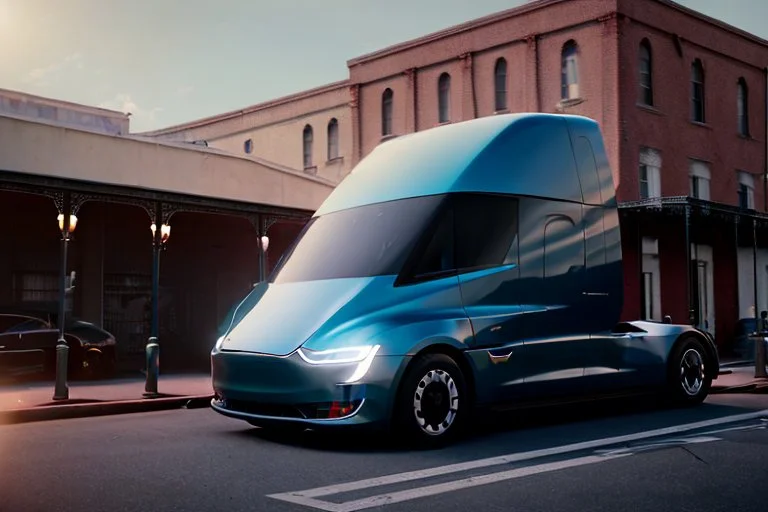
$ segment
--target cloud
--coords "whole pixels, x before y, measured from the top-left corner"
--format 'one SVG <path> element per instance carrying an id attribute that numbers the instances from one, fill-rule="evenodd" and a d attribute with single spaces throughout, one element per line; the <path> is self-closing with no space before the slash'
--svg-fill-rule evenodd
<path id="1" fill-rule="evenodd" d="M 28 84 L 39 87 L 44 87 L 55 83 L 57 77 L 63 73 L 72 69 L 79 70 L 83 70 L 85 66 L 83 55 L 79 52 L 68 55 L 62 60 L 44 67 L 32 69 L 22 80 Z"/>
<path id="2" fill-rule="evenodd" d="M 158 113 L 163 111 L 162 107 L 144 108 L 138 105 L 133 99 L 130 94 L 124 93 L 119 93 L 112 99 L 101 102 L 98 107 L 132 114 L 132 124 L 142 126 L 155 125 L 157 120 L 156 117 Z"/>

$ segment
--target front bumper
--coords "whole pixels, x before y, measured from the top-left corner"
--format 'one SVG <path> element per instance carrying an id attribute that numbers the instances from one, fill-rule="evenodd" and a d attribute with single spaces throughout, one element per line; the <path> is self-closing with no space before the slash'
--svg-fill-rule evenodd
<path id="1" fill-rule="evenodd" d="M 400 356 L 376 356 L 367 373 L 360 381 L 352 384 L 342 383 L 357 370 L 357 363 L 314 365 L 307 363 L 296 352 L 283 357 L 244 352 L 230 352 L 223 350 L 211 354 L 212 384 L 215 396 L 211 403 L 212 409 L 223 415 L 248 421 L 255 424 L 294 423 L 311 427 L 334 426 L 383 426 L 388 424 L 397 383 L 408 358 Z"/>

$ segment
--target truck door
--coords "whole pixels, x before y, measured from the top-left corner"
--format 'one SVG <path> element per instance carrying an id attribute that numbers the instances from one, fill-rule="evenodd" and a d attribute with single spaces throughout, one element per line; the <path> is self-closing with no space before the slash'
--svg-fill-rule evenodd
<path id="1" fill-rule="evenodd" d="M 463 305 L 474 332 L 473 347 L 467 352 L 478 372 L 477 384 L 478 394 L 481 399 L 508 401 L 520 396 L 520 387 L 523 383 L 525 358 L 522 333 L 523 309 L 520 305 L 518 251 L 518 199 L 512 196 L 484 194 L 459 194 L 454 197 L 456 259 Z"/>
<path id="2" fill-rule="evenodd" d="M 525 391 L 535 398 L 582 392 L 585 356 L 589 348 L 589 336 L 585 321 L 589 314 L 584 305 L 584 263 L 585 257 L 581 205 L 567 202 L 527 198 L 521 201 L 521 239 L 520 250 L 522 307 L 525 311 L 524 320 L 525 348 Z"/>

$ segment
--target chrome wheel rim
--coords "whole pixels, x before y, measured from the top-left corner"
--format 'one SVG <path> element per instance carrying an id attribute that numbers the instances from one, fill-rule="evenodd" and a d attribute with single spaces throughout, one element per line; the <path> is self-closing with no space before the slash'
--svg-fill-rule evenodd
<path id="1" fill-rule="evenodd" d="M 700 353 L 694 349 L 688 349 L 682 356 L 680 366 L 680 380 L 683 390 L 690 396 L 695 396 L 700 392 L 703 386 L 705 371 L 704 361 Z"/>
<path id="2" fill-rule="evenodd" d="M 428 371 L 417 384 L 413 400 L 413 410 L 417 423 L 422 431 L 430 435 L 437 436 L 444 434 L 455 421 L 459 405 L 459 393 L 454 380 L 446 371 L 437 369 Z"/>

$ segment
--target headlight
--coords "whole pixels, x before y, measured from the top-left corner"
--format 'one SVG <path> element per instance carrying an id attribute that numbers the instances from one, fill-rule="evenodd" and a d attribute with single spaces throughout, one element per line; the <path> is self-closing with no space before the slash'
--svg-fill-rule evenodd
<path id="1" fill-rule="evenodd" d="M 354 371 L 351 376 L 343 381 L 346 384 L 353 383 L 363 378 L 367 373 L 371 365 L 376 354 L 380 348 L 380 345 L 369 345 L 363 346 L 351 347 L 319 351 L 315 351 L 300 347 L 297 351 L 303 360 L 312 365 L 322 365 L 352 363 L 358 363 Z"/>
<path id="2" fill-rule="evenodd" d="M 373 355 L 379 350 L 379 345 L 371 346 L 363 346 L 349 347 L 319 351 L 316 351 L 305 348 L 299 348 L 297 351 L 305 362 L 315 365 L 353 363 L 360 362 Z"/>

